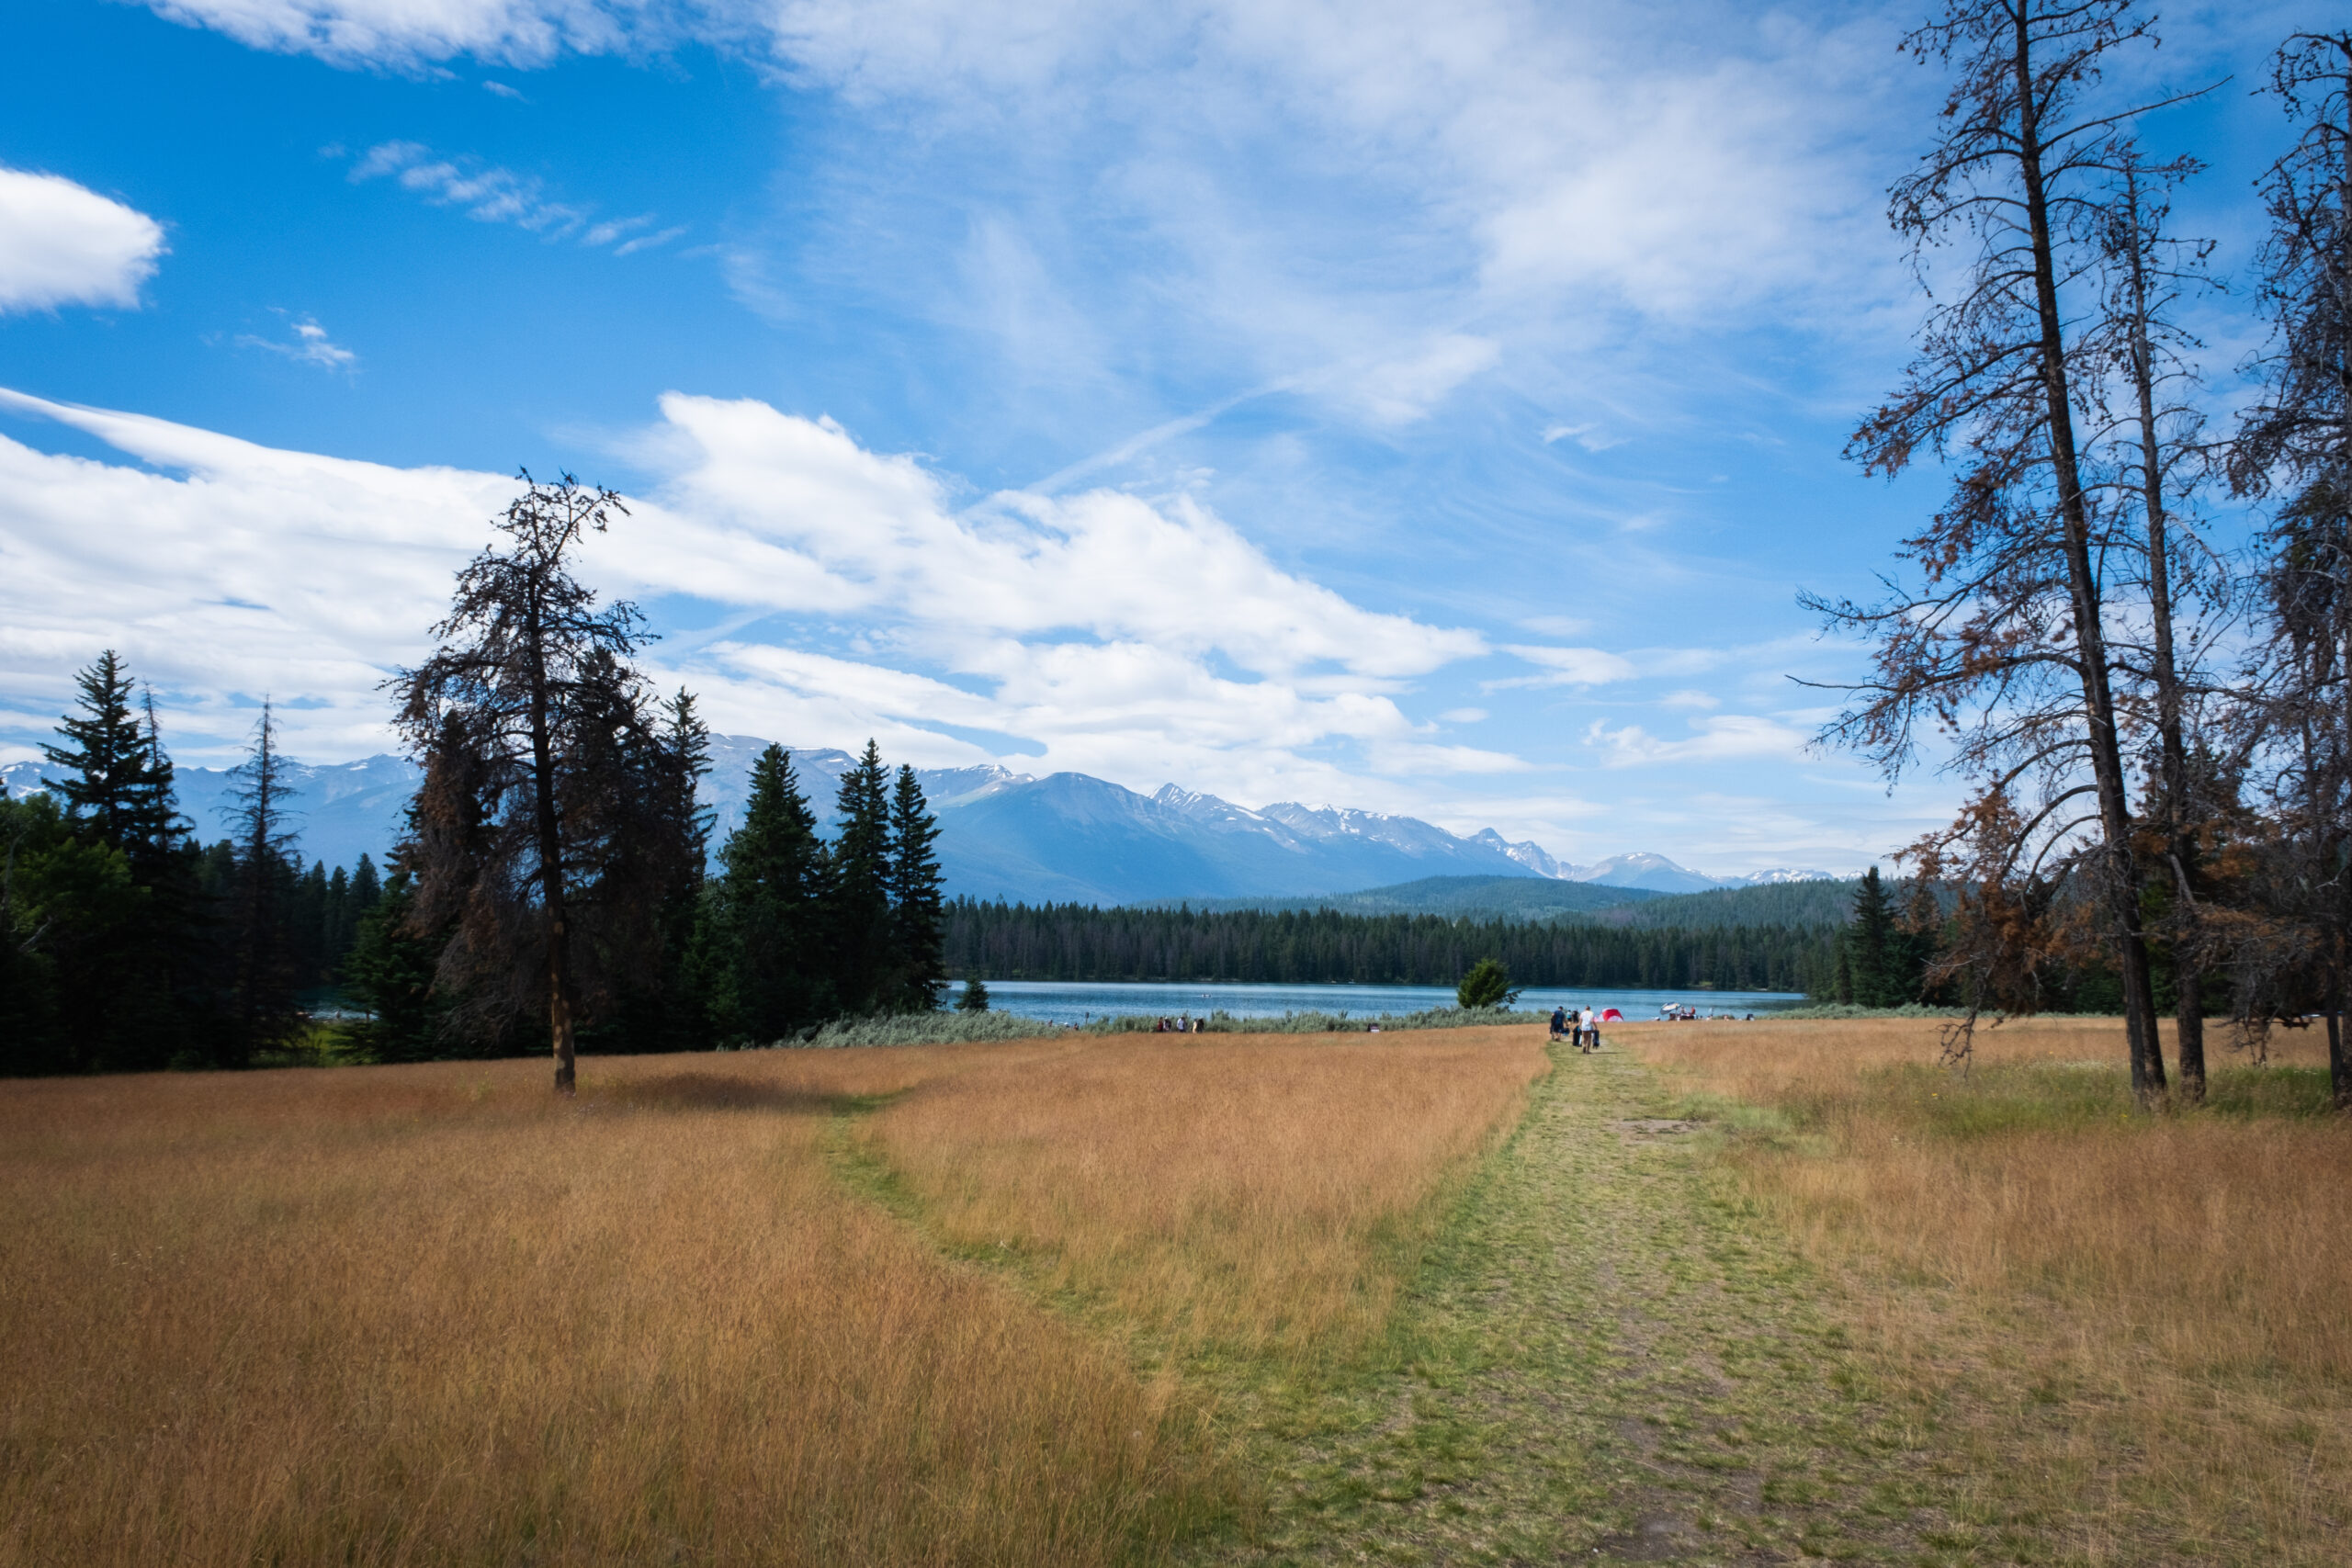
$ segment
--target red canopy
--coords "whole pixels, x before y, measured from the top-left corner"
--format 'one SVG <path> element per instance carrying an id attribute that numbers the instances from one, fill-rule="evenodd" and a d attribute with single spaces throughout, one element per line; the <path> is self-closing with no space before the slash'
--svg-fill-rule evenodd
<path id="1" fill-rule="evenodd" d="M 1614 1008 L 1605 1009 L 1601 1016 L 1601 1021 L 1623 1021 L 1623 1013 Z"/>

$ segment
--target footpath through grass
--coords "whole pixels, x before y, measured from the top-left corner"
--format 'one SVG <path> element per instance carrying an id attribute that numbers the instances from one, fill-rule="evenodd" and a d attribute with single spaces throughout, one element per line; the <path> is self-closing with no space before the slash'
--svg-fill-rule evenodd
<path id="1" fill-rule="evenodd" d="M 1951 1523 L 1933 1505 L 1940 1482 L 1921 1434 L 1879 1405 L 1845 1335 L 1824 1307 L 1824 1288 L 1698 1145 L 1697 1124 L 1674 1119 L 1659 1079 L 1623 1053 L 1559 1054 L 1516 1134 L 1480 1168 L 1394 1320 L 1384 1364 L 1343 1388 L 1265 1388 L 1227 1404 L 1266 1488 L 1256 1529 L 1204 1555 L 1210 1561 L 1281 1562 L 1772 1562 L 1819 1560 L 1939 1562 L 2012 1557 L 2027 1543 Z"/>

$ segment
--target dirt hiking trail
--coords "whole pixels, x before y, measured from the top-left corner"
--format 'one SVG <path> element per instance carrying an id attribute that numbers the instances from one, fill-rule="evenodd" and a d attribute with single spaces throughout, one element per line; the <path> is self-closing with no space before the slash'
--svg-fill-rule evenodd
<path id="1" fill-rule="evenodd" d="M 1874 1402 L 1844 1335 L 1825 1313 L 1828 1288 L 1737 1195 L 1727 1176 L 1695 1145 L 1700 1125 L 1675 1117 L 1657 1077 L 1614 1047 L 1589 1056 L 1556 1047 L 1522 1123 L 1477 1173 L 1402 1308 L 1390 1370 L 1286 1413 L 1261 1412 L 1252 1448 L 1268 1492 L 1268 1515 L 1247 1543 L 1228 1542 L 1206 1560 L 1227 1563 L 1753 1563 L 1946 1562 L 1969 1558 L 1931 1504 L 1937 1476 L 1922 1434 Z"/>

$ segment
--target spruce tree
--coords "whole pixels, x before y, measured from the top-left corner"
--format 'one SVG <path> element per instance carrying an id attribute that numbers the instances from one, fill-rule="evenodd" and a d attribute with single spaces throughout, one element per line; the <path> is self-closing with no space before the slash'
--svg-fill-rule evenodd
<path id="1" fill-rule="evenodd" d="M 355 937 L 357 920 L 371 911 L 383 894 L 383 884 L 377 868 L 368 854 L 362 852 L 352 874 L 350 897 L 352 917 Z"/>
<path id="2" fill-rule="evenodd" d="M 976 976 L 966 981 L 956 1004 L 956 1010 L 961 1012 L 973 1014 L 988 1012 L 990 1009 L 990 999 L 985 984 Z"/>
<path id="3" fill-rule="evenodd" d="M 285 761 L 277 748 L 273 709 L 266 701 L 246 761 L 234 771 L 237 828 L 230 921 L 232 966 L 229 1030 L 221 1064 L 244 1066 L 256 1051 L 288 1046 L 300 1034 L 303 1020 L 295 997 L 299 956 L 289 924 L 300 890 L 292 857 L 294 838 L 286 824 L 292 790 L 285 777 Z"/>
<path id="4" fill-rule="evenodd" d="M 47 761 L 71 773 L 44 782 L 66 802 L 66 813 L 77 835 L 119 850 L 146 871 L 173 848 L 176 839 L 171 767 L 153 731 L 152 708 L 143 729 L 131 707 L 132 680 L 117 653 L 109 649 L 76 678 L 84 716 L 62 718 L 58 730 L 70 744 L 42 747 Z"/>
<path id="5" fill-rule="evenodd" d="M 706 907 L 703 941 L 717 1026 L 729 1038 L 760 1043 L 778 1041 L 828 1015 L 832 1007 L 831 965 L 826 922 L 830 880 L 828 853 L 816 833 L 816 820 L 784 749 L 771 744 L 754 762 L 745 818 L 719 852 L 723 871 Z"/>
<path id="6" fill-rule="evenodd" d="M 119 864 L 105 870 L 86 854 L 53 860 L 46 939 L 65 1070 L 141 1070 L 212 1055 L 220 1027 L 218 954 L 184 825 L 176 813 L 171 762 L 164 750 L 151 700 L 144 705 L 144 725 L 133 715 L 131 678 L 117 654 L 109 649 L 77 677 L 81 714 L 60 721 L 61 745 L 44 748 L 48 760 L 71 773 L 45 782 L 65 809 L 59 821 L 77 845 Z"/>
<path id="7" fill-rule="evenodd" d="M 1905 998 L 1890 995 L 1899 984 L 1891 968 L 1894 925 L 1893 907 L 1876 865 L 1870 867 L 1855 895 L 1852 918 L 1848 930 L 1847 944 L 1850 959 L 1853 1000 L 1865 1006 L 1884 1007 L 1896 1005 Z"/>
<path id="8" fill-rule="evenodd" d="M 912 1012 L 936 1011 L 945 980 L 942 879 L 933 846 L 940 832 L 911 767 L 900 766 L 890 807 L 890 891 L 895 977 L 890 1002 L 891 1010 Z"/>
<path id="9" fill-rule="evenodd" d="M 451 1054 L 452 1043 L 443 1038 L 442 1021 L 448 1009 L 434 993 L 435 969 L 445 932 L 420 933 L 411 926 L 414 890 L 406 871 L 396 868 L 366 914 L 358 921 L 353 948 L 340 974 L 351 998 L 367 1015 L 345 1033 L 360 1056 L 379 1063 L 423 1061 Z"/>
<path id="10" fill-rule="evenodd" d="M 833 983 L 838 1004 L 851 1014 L 871 1013 L 890 1004 L 890 981 L 896 962 L 890 892 L 892 877 L 889 780 L 871 738 L 862 759 L 842 776 L 837 798 L 840 832 L 834 846 L 829 918 L 834 954 Z"/>
<path id="11" fill-rule="evenodd" d="M 356 916 L 352 907 L 351 876 L 345 869 L 338 865 L 326 880 L 322 905 L 316 985 L 331 985 L 336 970 L 348 953 L 355 934 Z"/>

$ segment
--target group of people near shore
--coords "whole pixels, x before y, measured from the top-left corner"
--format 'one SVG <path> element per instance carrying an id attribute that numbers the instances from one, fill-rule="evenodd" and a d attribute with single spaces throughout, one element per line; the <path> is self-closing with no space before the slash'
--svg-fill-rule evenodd
<path id="1" fill-rule="evenodd" d="M 1204 1029 L 1207 1020 L 1193 1020 L 1188 1013 L 1172 1019 L 1163 1016 L 1157 1019 L 1153 1032 L 1193 1032 Z"/>
<path id="2" fill-rule="evenodd" d="M 1600 1039 L 1598 1012 L 1589 1005 L 1575 1011 L 1556 1006 L 1550 1018 L 1550 1039 L 1555 1042 L 1567 1038 L 1585 1055 L 1600 1047 Z"/>

